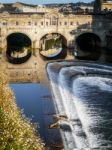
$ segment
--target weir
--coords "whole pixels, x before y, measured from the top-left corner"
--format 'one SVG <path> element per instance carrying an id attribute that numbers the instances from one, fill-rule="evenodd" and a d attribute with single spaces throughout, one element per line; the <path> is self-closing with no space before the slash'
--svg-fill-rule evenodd
<path id="1" fill-rule="evenodd" d="M 112 25 L 111 21 L 112 17 L 110 11 L 105 12 L 101 10 L 102 1 L 96 0 L 95 5 L 95 12 L 84 11 L 83 13 L 73 12 L 65 12 L 65 5 L 64 10 L 60 11 L 60 5 L 58 10 L 53 8 L 50 9 L 46 7 L 42 10 L 38 12 L 37 6 L 33 6 L 33 12 L 30 10 L 32 6 L 23 3 L 7 4 L 1 5 L 0 12 L 0 63 L 6 72 L 10 83 L 14 90 L 16 97 L 16 101 L 19 108 L 24 110 L 25 115 L 32 120 L 33 123 L 36 122 L 40 123 L 41 128 L 39 130 L 40 135 L 46 144 L 46 149 L 53 150 L 75 150 L 112 149 L 112 130 L 111 126 L 112 122 L 112 104 L 111 100 L 112 94 L 112 67 L 110 64 L 85 61 L 74 61 L 74 59 L 99 61 L 111 63 L 112 61 Z M 50 89 L 51 87 L 52 96 L 47 88 L 45 89 L 46 84 Z M 74 5 L 69 3 L 68 9 L 73 5 L 74 10 Z M 15 8 L 15 10 L 10 12 L 11 8 Z M 25 12 L 28 8 L 29 12 Z M 34 114 L 34 118 L 30 116 Z M 18 84 L 11 84 L 13 83 L 20 83 Z M 8 4 L 9 11 L 7 8 Z"/>
<path id="2" fill-rule="evenodd" d="M 81 62 L 75 61 L 64 61 L 62 62 L 48 63 L 47 70 L 50 82 L 53 95 L 54 95 L 55 107 L 59 116 L 66 116 L 66 120 L 62 118 L 57 122 L 60 127 L 60 129 L 64 144 L 64 150 L 83 149 L 105 149 L 112 148 L 111 135 L 112 135 L 111 124 L 112 117 L 111 116 L 112 105 L 111 101 L 112 93 L 112 69 L 111 65 L 107 64 L 102 64 L 90 62 L 86 62 L 82 61 Z M 66 130 L 66 126 L 68 127 Z"/>

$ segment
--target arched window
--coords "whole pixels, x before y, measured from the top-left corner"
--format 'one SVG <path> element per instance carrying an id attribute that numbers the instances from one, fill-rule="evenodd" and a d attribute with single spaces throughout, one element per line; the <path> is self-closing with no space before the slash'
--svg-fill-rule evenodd
<path id="1" fill-rule="evenodd" d="M 55 16 L 54 15 L 51 19 L 51 25 L 58 25 L 58 18 Z"/>
<path id="2" fill-rule="evenodd" d="M 37 23 L 37 22 L 34 23 L 36 27 Z"/>
<path id="3" fill-rule="evenodd" d="M 67 22 L 65 22 L 64 24 L 66 27 L 67 23 Z"/>
<path id="4" fill-rule="evenodd" d="M 28 25 L 31 25 L 31 22 L 29 20 Z"/>
<path id="5" fill-rule="evenodd" d="M 3 22 L 3 25 L 7 25 L 7 22 Z"/>
<path id="6" fill-rule="evenodd" d="M 79 25 L 79 24 L 78 20 L 76 24 Z"/>
<path id="7" fill-rule="evenodd" d="M 20 22 L 16 21 L 16 25 L 19 25 L 19 23 Z"/>
<path id="8" fill-rule="evenodd" d="M 70 22 L 70 25 L 73 25 L 73 22 Z"/>
<path id="9" fill-rule="evenodd" d="M 45 25 L 44 24 L 42 20 L 41 22 L 41 26 Z"/>

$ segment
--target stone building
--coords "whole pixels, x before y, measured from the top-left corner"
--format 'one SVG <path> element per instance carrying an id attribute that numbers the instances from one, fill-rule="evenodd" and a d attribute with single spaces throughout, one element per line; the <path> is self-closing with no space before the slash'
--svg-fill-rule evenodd
<path id="1" fill-rule="evenodd" d="M 45 74 L 42 71 L 42 63 L 44 68 L 45 66 L 45 61 L 42 61 L 42 59 L 39 54 L 41 46 L 41 42 L 43 38 L 47 35 L 53 34 L 54 33 L 60 35 L 67 50 L 63 49 L 64 52 L 67 51 L 66 56 L 70 58 L 69 56 L 71 56 L 69 52 L 72 50 L 73 53 L 75 47 L 76 41 L 77 38 L 84 33 L 88 35 L 87 33 L 92 33 L 97 36 L 101 39 L 102 46 L 104 47 L 109 45 L 109 49 L 112 49 L 112 39 L 111 35 L 112 31 L 112 24 L 110 20 L 112 19 L 112 16 L 99 14 L 88 14 L 90 13 L 84 14 L 65 14 L 60 12 L 56 9 L 50 8 L 47 13 L 45 8 L 44 7 L 42 12 L 42 10 L 37 12 L 32 11 L 33 6 L 32 5 L 30 9 L 28 5 L 27 8 L 21 7 L 21 4 L 15 3 L 17 4 L 0 4 L 0 60 L 6 70 L 7 67 L 7 71 L 11 79 L 11 81 L 28 81 L 26 82 L 37 80 L 37 77 L 35 72 L 38 71 L 38 73 L 41 79 L 41 74 Z M 14 35 L 20 35 L 26 36 L 30 43 L 32 43 L 28 46 L 31 47 L 31 55 L 28 55 L 28 57 L 29 61 L 23 61 L 26 62 L 21 65 L 10 64 L 9 62 L 12 61 L 12 59 L 9 60 L 10 54 L 9 57 L 7 56 L 8 52 L 8 47 L 12 44 L 13 46 L 13 43 L 10 44 L 9 37 L 13 39 L 14 39 Z M 22 59 L 20 58 L 26 55 L 22 53 L 22 56 L 19 54 L 20 59 L 19 63 L 21 63 Z M 16 38 L 21 39 L 21 37 L 19 36 Z M 15 50 L 12 46 L 10 49 Z M 14 58 L 19 56 L 15 55 L 17 56 L 13 56 Z M 41 81 L 44 80 L 42 77 Z M 22 78 L 25 76 L 25 79 Z M 25 47 L 24 44 L 23 47 Z M 64 59 L 66 59 L 65 56 Z M 73 54 L 72 57 L 73 59 Z"/>
<path id="2" fill-rule="evenodd" d="M 108 11 L 112 11 L 112 1 L 106 1 L 102 3 L 101 8 L 102 12 L 103 10 Z"/>
<path id="3" fill-rule="evenodd" d="M 32 12 L 18 12 L 18 13 L 14 11 L 13 13 L 11 12 L 12 8 L 12 6 L 7 12 L 3 10 L 0 14 L 0 49 L 2 49 L 4 54 L 7 50 L 7 46 L 8 42 L 7 38 L 8 36 L 13 34 L 20 33 L 26 35 L 31 41 L 31 43 L 32 51 L 36 53 L 40 48 L 40 42 L 43 37 L 52 33 L 57 33 L 61 35 L 65 42 L 67 47 L 74 45 L 75 40 L 78 36 L 82 34 L 82 33 L 91 32 L 99 36 L 101 39 L 103 46 L 107 44 L 105 43 L 106 33 L 107 33 L 111 31 L 111 26 L 110 17 L 108 17 L 104 15 L 82 14 L 70 14 L 66 15 L 50 8 L 48 13 L 47 11 L 47 13 L 44 11 L 36 13 Z M 17 3 L 15 3 L 17 4 L 13 4 L 14 8 L 18 8 L 22 5 Z M 3 5 L 0 6 L 4 6 L 4 3 Z"/>
<path id="4" fill-rule="evenodd" d="M 52 9 L 50 8 L 48 8 L 44 5 L 34 5 L 28 4 L 17 2 L 15 3 L 6 3 L 4 4 L 0 3 L 0 12 L 6 12 L 4 11 L 11 13 L 15 13 L 13 12 L 17 13 L 21 13 L 19 12 L 23 13 L 27 13 L 32 12 L 33 13 L 37 13 L 42 12 L 40 13 L 44 12 L 48 12 Z"/>
<path id="5" fill-rule="evenodd" d="M 94 11 L 97 12 L 107 11 L 111 11 L 112 9 L 112 1 L 106 0 L 95 0 L 94 7 Z"/>

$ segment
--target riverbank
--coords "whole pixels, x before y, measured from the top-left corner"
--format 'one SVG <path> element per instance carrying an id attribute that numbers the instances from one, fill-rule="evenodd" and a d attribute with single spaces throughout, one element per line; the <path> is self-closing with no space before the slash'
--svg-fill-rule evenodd
<path id="1" fill-rule="evenodd" d="M 44 145 L 39 136 L 40 135 L 36 136 L 37 133 L 35 128 L 34 125 L 29 122 L 18 109 L 15 102 L 15 98 L 10 88 L 9 89 L 7 78 L 3 71 L 0 71 L 0 150 L 6 149 L 19 150 L 26 150 L 24 149 L 31 150 L 44 150 Z"/>

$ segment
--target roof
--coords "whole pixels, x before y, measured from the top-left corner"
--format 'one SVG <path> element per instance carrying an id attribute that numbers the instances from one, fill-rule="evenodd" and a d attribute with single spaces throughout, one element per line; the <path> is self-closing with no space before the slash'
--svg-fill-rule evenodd
<path id="1" fill-rule="evenodd" d="M 27 5 L 28 8 L 33 7 L 31 8 L 36 8 L 38 5 L 27 4 L 19 2 L 15 2 L 17 3 L 7 3 L 1 4 L 4 6 L 0 8 L 0 12 L 4 12 L 13 13 L 21 13 L 22 12 L 22 8 L 21 10 L 22 6 L 24 7 L 25 6 L 26 7 Z M 30 11 L 29 10 L 29 12 L 30 12 Z M 23 13 L 24 13 L 24 12 L 23 11 Z"/>
<path id="2" fill-rule="evenodd" d="M 12 6 L 12 4 L 10 3 L 6 3 L 8 4 L 3 4 L 4 7 L 0 8 L 0 12 L 4 12 L 5 11 L 11 13 L 9 12 L 13 12 L 17 11 L 17 8 Z"/>
<path id="3" fill-rule="evenodd" d="M 20 4 L 24 6 L 35 7 L 37 7 L 37 5 L 32 4 L 28 4 L 20 2 L 17 2 L 13 4 Z"/>

